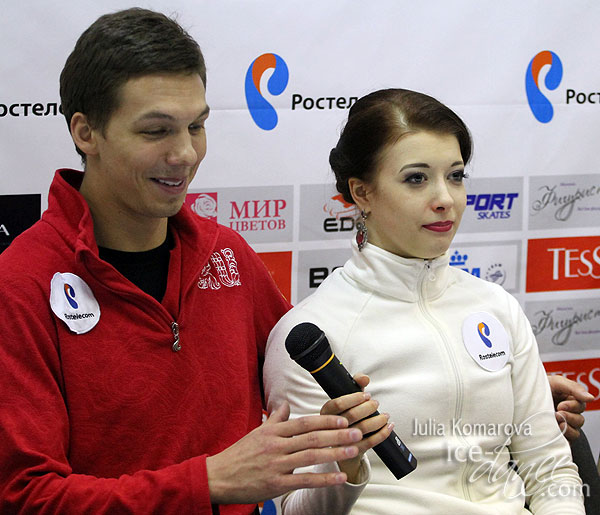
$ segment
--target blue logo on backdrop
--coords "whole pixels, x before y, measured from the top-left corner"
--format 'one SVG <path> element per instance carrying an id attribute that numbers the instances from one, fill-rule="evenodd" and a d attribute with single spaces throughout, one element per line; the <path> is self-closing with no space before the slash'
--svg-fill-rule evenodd
<path id="1" fill-rule="evenodd" d="M 267 82 L 267 88 L 270 94 L 276 96 L 282 94 L 288 85 L 289 73 L 288 68 L 285 62 L 279 55 L 272 53 L 265 53 L 255 59 L 250 65 L 247 71 L 245 81 L 245 92 L 248 109 L 253 119 L 257 126 L 264 130 L 271 130 L 275 128 L 278 122 L 278 118 L 276 110 L 265 98 L 261 88 L 261 79 L 264 73 L 270 69 L 274 70 L 271 76 Z"/>
<path id="2" fill-rule="evenodd" d="M 533 114 L 538 121 L 542 123 L 546 123 L 550 122 L 553 116 L 553 107 L 551 103 L 541 91 L 539 84 L 539 80 L 541 69 L 547 65 L 551 66 L 545 78 L 545 85 L 548 90 L 554 90 L 558 88 L 563 76 L 563 65 L 558 55 L 551 51 L 546 50 L 539 53 L 532 58 L 527 68 L 525 79 L 525 85 L 528 103 Z"/>
<path id="3" fill-rule="evenodd" d="M 478 267 L 469 269 L 469 268 L 465 266 L 468 259 L 468 254 L 461 254 L 457 249 L 450 258 L 450 266 L 458 267 L 476 277 L 480 277 L 481 275 L 480 268 Z"/>
<path id="4" fill-rule="evenodd" d="M 520 194 L 515 192 L 513 193 L 487 193 L 472 195 L 467 195 L 467 206 L 472 206 L 477 215 L 477 220 L 498 219 L 506 219 L 510 218 L 514 202 Z"/>

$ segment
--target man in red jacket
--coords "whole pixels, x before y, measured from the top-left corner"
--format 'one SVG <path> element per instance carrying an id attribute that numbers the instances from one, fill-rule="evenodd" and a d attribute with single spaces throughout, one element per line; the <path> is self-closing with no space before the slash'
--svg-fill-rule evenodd
<path id="1" fill-rule="evenodd" d="M 291 474 L 296 467 L 345 459 L 383 440 L 390 432 L 382 417 L 377 435 L 361 442 L 362 431 L 349 428 L 345 417 L 319 416 L 288 420 L 288 406 L 281 406 L 262 426 L 260 374 L 267 335 L 288 306 L 257 256 L 238 234 L 182 208 L 185 193 L 206 151 L 205 124 L 209 111 L 205 98 L 206 72 L 199 46 L 178 24 L 160 14 L 138 8 L 100 17 L 80 38 L 61 75 L 61 102 L 73 140 L 85 166 L 85 173 L 59 169 L 50 189 L 48 207 L 40 222 L 16 239 L 0 257 L 2 310 L 0 316 L 0 513 L 252 513 L 257 502 L 296 488 L 334 485 L 349 489 L 344 473 Z M 571 387 L 560 390 L 569 424 L 577 426 L 583 422 Z M 375 403 L 353 396 L 355 419 L 374 411 Z"/>
<path id="2" fill-rule="evenodd" d="M 131 9 L 101 17 L 81 35 L 60 76 L 61 102 L 76 149 L 85 163 L 85 173 L 59 169 L 50 188 L 48 208 L 40 221 L 14 241 L 0 257 L 3 279 L 1 283 L 0 406 L 0 513 L 253 513 L 257 502 L 296 488 L 346 484 L 346 475 L 335 470 L 312 474 L 291 474 L 295 468 L 318 463 L 325 464 L 357 455 L 365 446 L 360 429 L 349 428 L 345 417 L 330 415 L 288 420 L 289 408 L 281 405 L 262 426 L 260 373 L 267 337 L 273 325 L 289 308 L 257 256 L 237 233 L 182 208 L 185 194 L 206 151 L 205 123 L 210 111 L 205 99 L 206 71 L 198 44 L 174 21 L 153 11 Z M 360 411 L 373 412 L 376 405 L 365 397 L 354 401 Z M 378 436 L 367 445 L 375 445 L 390 433 L 382 419 Z"/>

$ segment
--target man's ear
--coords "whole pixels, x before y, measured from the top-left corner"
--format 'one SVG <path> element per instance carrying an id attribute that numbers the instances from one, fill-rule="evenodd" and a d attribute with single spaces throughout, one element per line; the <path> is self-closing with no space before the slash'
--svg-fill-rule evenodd
<path id="1" fill-rule="evenodd" d="M 364 181 L 360 179 L 355 177 L 351 177 L 348 181 L 348 186 L 352 197 L 359 210 L 369 213 L 372 210 L 370 209 L 369 192 L 368 187 Z"/>
<path id="2" fill-rule="evenodd" d="M 80 112 L 76 112 L 72 117 L 70 123 L 70 129 L 72 138 L 76 146 L 86 155 L 94 155 L 98 153 L 97 131 L 92 128 L 88 121 L 87 116 Z"/>

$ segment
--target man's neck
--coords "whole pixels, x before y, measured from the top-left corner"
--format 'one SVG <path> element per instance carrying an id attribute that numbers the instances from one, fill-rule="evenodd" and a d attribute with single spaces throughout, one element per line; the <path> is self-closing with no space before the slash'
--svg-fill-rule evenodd
<path id="1" fill-rule="evenodd" d="M 84 178 L 80 190 L 90 209 L 93 218 L 95 239 L 98 246 L 110 249 L 131 252 L 140 252 L 153 249 L 163 244 L 167 236 L 168 218 L 156 218 L 146 217 L 124 212 L 108 204 L 105 200 L 94 195 L 94 186 Z"/>
<path id="2" fill-rule="evenodd" d="M 152 224 L 144 224 L 138 223 L 134 220 L 126 220 L 121 218 L 115 222 L 104 217 L 102 213 L 95 213 L 95 210 L 90 206 L 91 211 L 94 224 L 94 234 L 98 246 L 116 250 L 131 252 L 140 252 L 153 249 L 163 244 L 167 236 L 168 218 L 151 220 Z"/>

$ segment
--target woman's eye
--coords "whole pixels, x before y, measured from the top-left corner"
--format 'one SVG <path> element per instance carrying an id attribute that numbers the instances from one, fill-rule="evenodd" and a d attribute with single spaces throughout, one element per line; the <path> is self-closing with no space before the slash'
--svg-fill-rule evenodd
<path id="1" fill-rule="evenodd" d="M 461 182 L 466 178 L 468 177 L 464 170 L 461 170 L 453 172 L 450 175 L 451 180 L 452 180 L 456 182 Z"/>
<path id="2" fill-rule="evenodd" d="M 406 182 L 410 184 L 419 184 L 423 183 L 426 179 L 425 175 L 421 173 L 414 173 L 416 174 L 412 174 L 405 179 L 405 183 Z"/>

